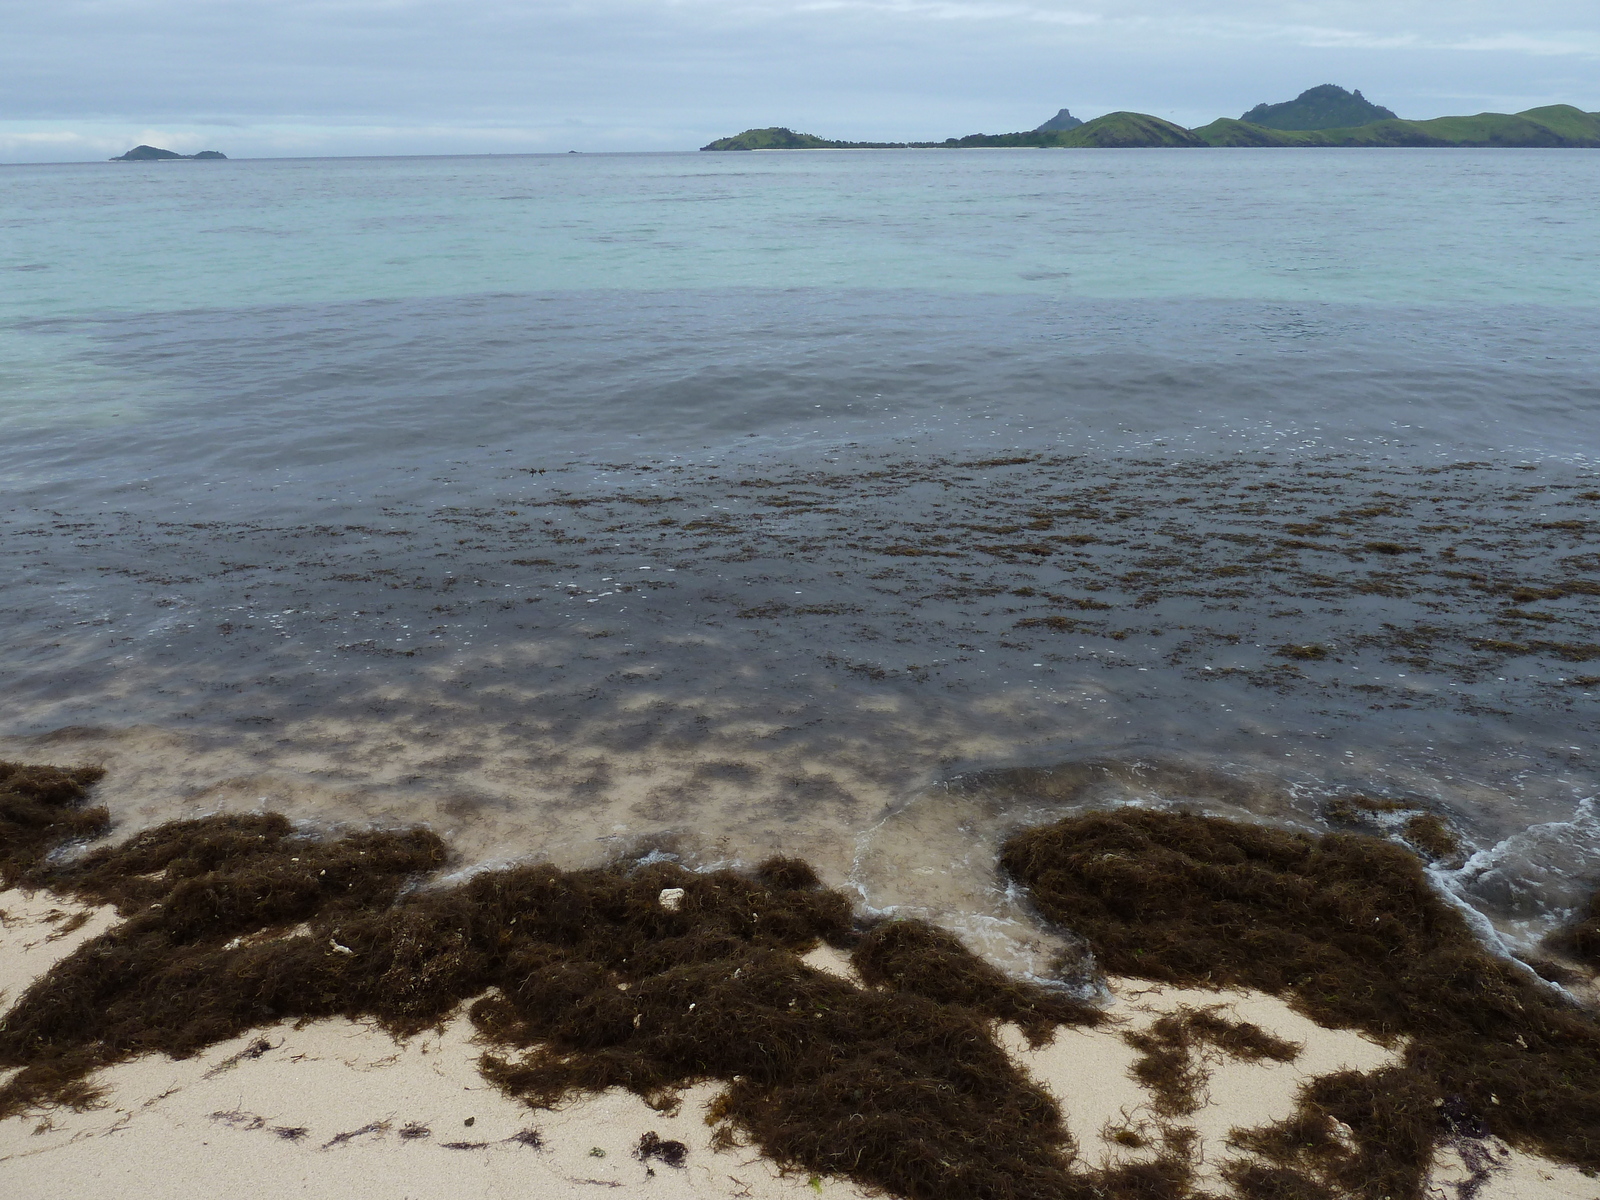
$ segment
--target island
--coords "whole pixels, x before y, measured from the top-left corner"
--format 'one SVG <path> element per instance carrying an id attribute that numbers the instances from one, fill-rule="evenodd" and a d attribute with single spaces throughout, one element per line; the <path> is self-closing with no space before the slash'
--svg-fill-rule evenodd
<path id="1" fill-rule="evenodd" d="M 781 127 L 748 130 L 701 147 L 707 151 L 803 149 L 1100 148 L 1313 147 L 1403 147 L 1600 148 L 1600 114 L 1564 104 L 1539 107 L 1514 114 L 1493 113 L 1414 120 L 1400 119 L 1389 109 L 1334 84 L 1312 87 L 1289 102 L 1257 105 L 1237 118 L 1221 118 L 1192 130 L 1148 114 L 1122 111 L 1081 122 L 1065 109 L 1032 131 L 998 134 L 977 134 L 926 142 L 855 142 L 831 140 Z"/>
<path id="2" fill-rule="evenodd" d="M 180 154 L 172 151 L 147 145 L 139 145 L 119 156 L 114 157 L 108 161 L 116 162 L 226 160 L 227 156 L 220 151 L 206 150 L 189 155 Z"/>

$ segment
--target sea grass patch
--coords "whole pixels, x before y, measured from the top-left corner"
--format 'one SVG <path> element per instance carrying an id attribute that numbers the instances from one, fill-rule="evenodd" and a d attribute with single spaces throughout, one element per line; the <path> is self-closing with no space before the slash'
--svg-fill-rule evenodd
<path id="1" fill-rule="evenodd" d="M 1486 951 L 1459 912 L 1433 890 L 1415 856 L 1392 844 L 1356 833 L 1316 836 L 1188 814 L 1124 809 L 1080 816 L 1014 836 L 1003 849 L 1003 867 L 1027 888 L 1043 916 L 1089 940 L 1106 971 L 1185 986 L 1257 989 L 1281 996 L 1324 1026 L 1356 1029 L 1403 1049 L 1403 1065 L 1387 1073 L 1321 1081 L 1304 1096 L 1297 1118 L 1246 1141 L 1279 1161 L 1233 1181 L 1247 1195 L 1417 1196 L 1430 1148 L 1441 1135 L 1440 1108 L 1448 1097 L 1508 1142 L 1590 1169 L 1600 1169 L 1600 1020 L 1529 972 Z M 1331 1118 L 1343 1123 L 1343 1140 L 1333 1137 Z"/>

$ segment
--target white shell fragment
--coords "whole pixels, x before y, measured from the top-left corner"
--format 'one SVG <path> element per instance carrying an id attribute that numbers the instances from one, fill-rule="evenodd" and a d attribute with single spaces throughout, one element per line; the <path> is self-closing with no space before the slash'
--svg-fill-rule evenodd
<path id="1" fill-rule="evenodd" d="M 681 906 L 685 893 L 683 888 L 664 888 L 659 894 L 658 900 L 660 905 L 664 910 L 673 912 L 678 911 Z"/>

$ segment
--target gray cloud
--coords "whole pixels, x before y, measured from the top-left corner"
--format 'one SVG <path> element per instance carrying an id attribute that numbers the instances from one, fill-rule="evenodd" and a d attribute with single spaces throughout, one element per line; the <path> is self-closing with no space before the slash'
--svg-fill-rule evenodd
<path id="1" fill-rule="evenodd" d="M 919 138 L 1030 127 L 1064 104 L 1084 115 L 1131 107 L 1194 124 L 1327 81 L 1357 87 L 1408 117 L 1565 101 L 1600 109 L 1600 17 L 1590 0 L 1535 0 L 1515 6 L 1476 0 L 1303 0 L 1299 3 L 1072 0 L 519 0 L 0 0 L 0 160 L 97 158 L 149 133 L 189 150 L 210 143 L 235 154 L 647 149 L 685 148 L 750 125 L 780 123 L 836 136 Z"/>

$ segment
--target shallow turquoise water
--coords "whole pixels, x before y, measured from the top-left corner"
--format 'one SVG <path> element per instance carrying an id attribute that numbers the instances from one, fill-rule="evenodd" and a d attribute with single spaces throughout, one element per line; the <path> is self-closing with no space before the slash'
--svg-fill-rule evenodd
<path id="1" fill-rule="evenodd" d="M 763 288 L 900 288 L 1104 298 L 1214 298 L 1342 303 L 1595 305 L 1600 302 L 1600 213 L 1591 200 L 1600 183 L 1600 156 L 1560 151 L 1315 150 L 1293 153 L 1222 150 L 1206 152 L 838 152 L 248 161 L 220 163 L 25 166 L 0 169 L 0 270 L 6 271 L 0 318 L 580 289 Z"/>

